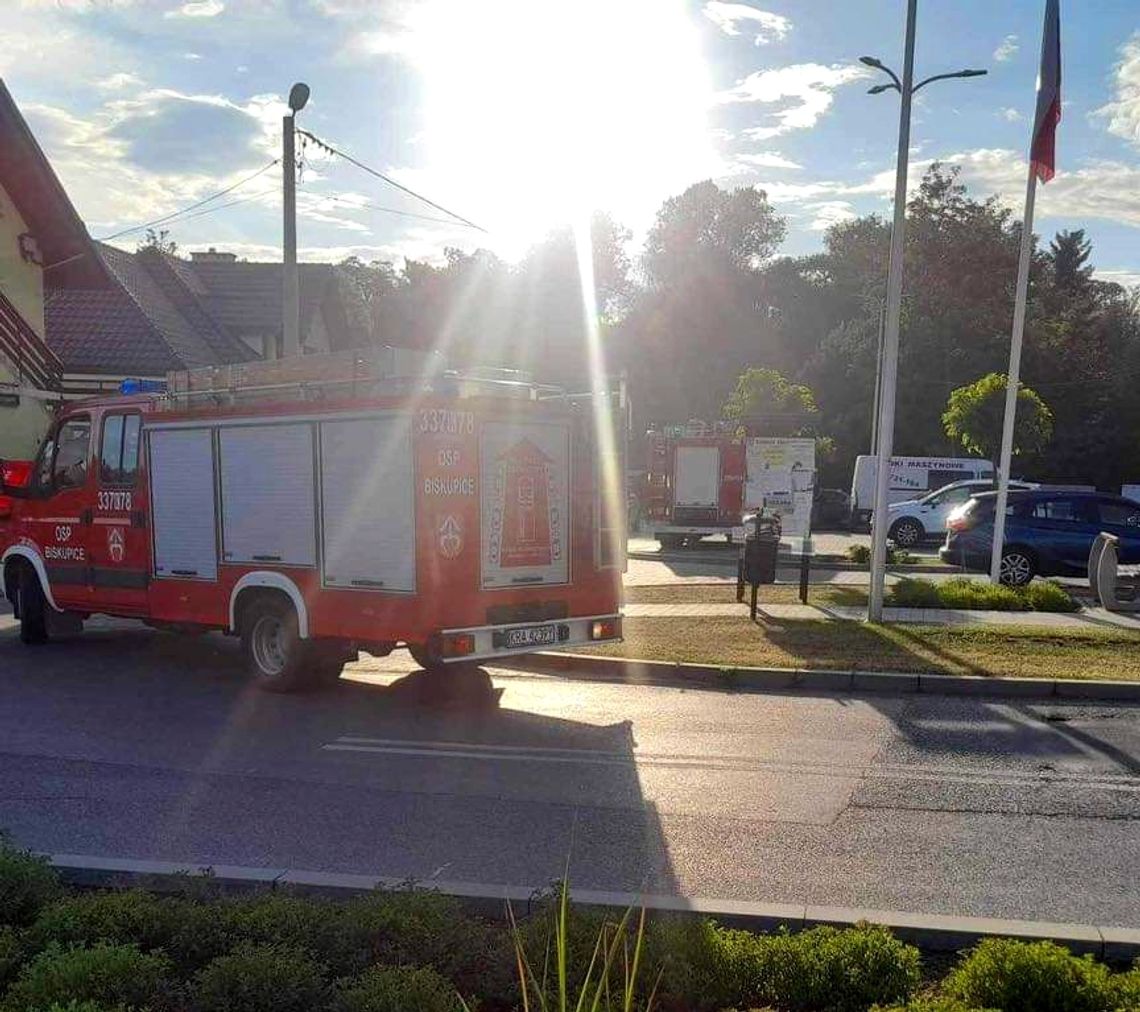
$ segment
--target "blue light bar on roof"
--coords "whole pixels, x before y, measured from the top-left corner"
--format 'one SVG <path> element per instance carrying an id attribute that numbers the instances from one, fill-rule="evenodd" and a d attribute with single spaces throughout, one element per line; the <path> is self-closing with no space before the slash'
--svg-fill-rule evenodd
<path id="1" fill-rule="evenodd" d="M 121 395 L 146 394 L 156 394 L 165 393 L 167 389 L 165 380 L 141 379 L 124 379 L 119 386 Z"/>

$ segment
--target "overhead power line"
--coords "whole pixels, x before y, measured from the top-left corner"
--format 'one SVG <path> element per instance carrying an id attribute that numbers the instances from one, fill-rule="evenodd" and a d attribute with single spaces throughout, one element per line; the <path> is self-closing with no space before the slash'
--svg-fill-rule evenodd
<path id="1" fill-rule="evenodd" d="M 281 162 L 276 158 L 249 176 L 211 195 L 181 209 L 150 221 L 129 227 L 98 239 L 97 241 L 104 242 L 135 232 L 163 224 L 168 224 L 241 187 L 262 175 Z M 244 199 L 229 203 L 209 210 L 219 210 L 223 206 L 231 206 L 235 203 L 245 202 Z M 190 218 L 198 215 L 189 215 Z"/>
<path id="2" fill-rule="evenodd" d="M 486 229 L 479 225 L 420 194 L 317 137 L 309 131 L 297 127 L 296 132 L 311 141 L 319 148 L 335 156 L 342 158 L 366 172 L 448 216 L 455 221 L 470 228 L 486 233 Z"/>
<path id="3" fill-rule="evenodd" d="M 454 219 L 421 214 L 400 209 L 383 206 L 364 201 L 364 202 L 338 195 L 321 194 L 311 190 L 304 190 L 306 192 L 318 197 L 339 203 L 348 207 L 363 208 L 426 221 L 447 224 L 455 224 Z"/>

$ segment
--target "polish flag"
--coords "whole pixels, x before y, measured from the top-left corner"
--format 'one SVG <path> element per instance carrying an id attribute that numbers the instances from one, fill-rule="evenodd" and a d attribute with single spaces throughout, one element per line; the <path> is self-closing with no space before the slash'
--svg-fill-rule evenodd
<path id="1" fill-rule="evenodd" d="M 1037 87 L 1037 103 L 1030 158 L 1033 171 L 1041 182 L 1048 182 L 1055 174 L 1055 129 L 1061 118 L 1061 60 L 1060 43 L 1059 0 L 1046 0 L 1046 5 L 1040 68 Z"/>

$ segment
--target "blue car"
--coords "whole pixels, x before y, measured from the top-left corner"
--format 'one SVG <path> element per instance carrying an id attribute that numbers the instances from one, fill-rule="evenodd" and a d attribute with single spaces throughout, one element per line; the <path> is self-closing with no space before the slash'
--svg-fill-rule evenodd
<path id="1" fill-rule="evenodd" d="M 1103 531 L 1119 537 L 1120 561 L 1125 564 L 1140 564 L 1140 504 L 1109 493 L 1037 490 L 1009 492 L 1001 569 L 1002 582 L 1017 587 L 1028 583 L 1034 576 L 1085 575 L 1091 546 L 1097 534 Z M 976 495 L 947 519 L 947 538 L 939 553 L 942 561 L 971 570 L 989 572 L 997 492 L 987 492 Z"/>

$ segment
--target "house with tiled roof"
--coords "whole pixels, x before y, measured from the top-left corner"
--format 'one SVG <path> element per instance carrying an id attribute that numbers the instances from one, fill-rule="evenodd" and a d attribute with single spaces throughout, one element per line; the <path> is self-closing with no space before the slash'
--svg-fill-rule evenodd
<path id="1" fill-rule="evenodd" d="M 282 344 L 282 264 L 241 262 L 234 254 L 216 251 L 192 252 L 187 260 L 147 246 L 134 254 L 99 242 L 96 252 L 114 281 L 111 292 L 87 292 L 71 288 L 48 291 L 45 310 L 47 343 L 64 364 L 65 384 L 70 392 L 93 392 L 114 387 L 125 377 L 162 378 L 168 371 L 278 357 Z M 341 270 L 329 264 L 301 264 L 300 269 L 301 342 L 304 353 L 344 350 L 369 344 L 366 306 Z"/>
<path id="2" fill-rule="evenodd" d="M 61 394 L 63 365 L 45 339 L 45 289 L 78 287 L 103 297 L 113 284 L 83 224 L 2 80 L 0 80 L 0 458 L 32 456 L 49 422 L 51 405 Z"/>

